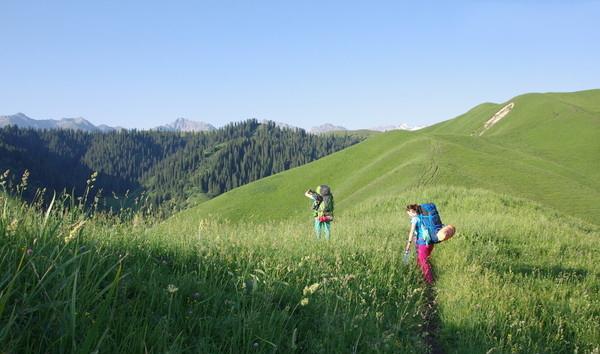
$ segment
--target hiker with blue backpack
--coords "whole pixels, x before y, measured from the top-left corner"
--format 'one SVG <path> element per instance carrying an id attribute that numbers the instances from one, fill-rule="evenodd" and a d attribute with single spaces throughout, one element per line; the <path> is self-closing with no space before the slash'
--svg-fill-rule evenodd
<path id="1" fill-rule="evenodd" d="M 429 259 L 435 244 L 448 239 L 454 235 L 456 228 L 452 225 L 443 225 L 436 207 L 434 203 L 422 204 L 424 205 L 412 204 L 406 206 L 406 211 L 411 221 L 411 227 L 409 232 L 407 244 L 405 248 L 404 259 L 408 261 L 410 246 L 414 237 L 416 237 L 415 241 L 415 245 L 417 256 L 417 262 L 422 271 L 425 282 L 428 284 L 433 284 L 433 276 Z"/>
<path id="2" fill-rule="evenodd" d="M 326 240 L 330 240 L 331 227 L 331 223 L 333 220 L 333 214 L 334 206 L 333 195 L 328 185 L 319 185 L 314 192 L 311 188 L 305 192 L 305 196 L 312 200 L 312 209 L 314 220 L 314 227 L 317 241 L 321 238 L 321 233 L 323 232 Z"/>

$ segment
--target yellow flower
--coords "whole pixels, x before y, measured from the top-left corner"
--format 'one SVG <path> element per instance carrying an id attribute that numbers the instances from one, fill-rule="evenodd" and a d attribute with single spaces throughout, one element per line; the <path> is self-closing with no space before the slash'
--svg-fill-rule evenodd
<path id="1" fill-rule="evenodd" d="M 16 219 L 13 219 L 11 223 L 7 226 L 7 229 L 6 229 L 8 233 L 14 233 L 16 230 L 18 226 L 18 222 L 20 222 Z"/>
<path id="2" fill-rule="evenodd" d="M 313 294 L 319 289 L 320 285 L 319 283 L 315 283 L 311 285 L 304 288 L 303 290 L 303 294 L 304 296 L 308 296 Z"/>
<path id="3" fill-rule="evenodd" d="M 304 298 L 300 301 L 300 305 L 303 306 L 305 306 L 309 304 L 309 300 L 308 298 Z"/>

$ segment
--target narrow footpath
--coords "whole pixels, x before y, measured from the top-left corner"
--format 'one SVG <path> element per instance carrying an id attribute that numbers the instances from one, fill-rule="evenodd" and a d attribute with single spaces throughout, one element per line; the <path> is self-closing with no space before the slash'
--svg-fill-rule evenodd
<path id="1" fill-rule="evenodd" d="M 425 298 L 425 303 L 421 311 L 421 315 L 423 322 L 423 338 L 425 342 L 430 349 L 430 353 L 435 354 L 444 354 L 445 352 L 439 340 L 440 322 L 437 306 L 436 297 L 436 293 L 433 287 L 427 287 L 427 288 L 424 294 Z"/>

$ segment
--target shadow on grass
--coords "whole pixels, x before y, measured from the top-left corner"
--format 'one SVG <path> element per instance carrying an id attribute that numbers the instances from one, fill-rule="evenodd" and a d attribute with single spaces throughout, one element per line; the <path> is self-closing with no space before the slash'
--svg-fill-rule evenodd
<path id="1" fill-rule="evenodd" d="M 567 267 L 559 265 L 545 266 L 538 266 L 521 263 L 508 264 L 497 264 L 487 265 L 489 269 L 494 271 L 499 274 L 506 274 L 510 273 L 520 275 L 527 278 L 541 278 L 556 281 L 580 281 L 587 277 L 588 273 L 586 269 L 581 268 Z"/>
<path id="2" fill-rule="evenodd" d="M 454 353 L 458 354 L 467 353 L 570 353 L 577 352 L 578 348 L 583 352 L 592 351 L 594 347 L 579 341 L 573 328 L 569 324 L 564 324 L 561 330 L 562 336 L 560 340 L 548 340 L 548 333 L 556 333 L 559 329 L 555 327 L 536 330 L 524 331 L 518 328 L 506 328 L 501 325 L 502 319 L 498 318 L 496 322 L 472 322 L 467 327 L 444 323 L 444 327 L 440 333 L 439 340 L 443 347 L 445 353 Z"/>
<path id="3" fill-rule="evenodd" d="M 26 330 L 44 333 L 45 337 L 32 347 L 57 349 L 51 343 L 72 344 L 79 349 L 92 350 L 97 347 L 108 352 L 180 351 L 258 353 L 271 352 L 398 352 L 396 344 L 410 352 L 418 352 L 422 344 L 415 339 L 419 333 L 418 322 L 405 320 L 401 328 L 395 327 L 403 318 L 393 303 L 380 307 L 382 317 L 378 319 L 368 302 L 377 300 L 360 291 L 370 283 L 360 283 L 360 278 L 348 281 L 348 286 L 340 291 L 324 292 L 334 283 L 322 281 L 315 294 L 306 295 L 307 278 L 301 268 L 277 279 L 268 278 L 270 272 L 256 273 L 257 262 L 268 255 L 255 254 L 256 260 L 230 256 L 232 250 L 202 253 L 197 250 L 166 250 L 160 246 L 112 245 L 99 245 L 89 242 L 84 245 L 88 252 L 76 265 L 81 280 L 77 285 L 76 310 L 83 315 L 72 318 L 76 326 L 75 338 L 69 333 L 68 323 L 56 324 L 52 333 L 44 331 L 45 319 L 64 315 L 61 309 L 39 313 L 36 319 L 32 318 Z M 69 304 L 72 299 L 58 288 L 49 292 L 52 298 Z M 392 287 L 377 287 L 377 292 L 395 293 L 396 281 Z M 392 332 L 397 336 L 389 344 L 380 338 Z M 118 262 L 119 266 L 109 271 L 106 277 L 97 277 Z M 31 300 L 29 306 L 36 306 L 42 298 Z M 300 304 L 304 298 L 308 299 L 305 305 Z M 333 257 L 329 263 L 335 264 Z"/>

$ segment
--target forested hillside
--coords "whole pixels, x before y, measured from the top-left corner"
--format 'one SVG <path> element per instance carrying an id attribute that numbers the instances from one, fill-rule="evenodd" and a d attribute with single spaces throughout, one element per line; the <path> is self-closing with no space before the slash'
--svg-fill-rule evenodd
<path id="1" fill-rule="evenodd" d="M 125 131 L 106 133 L 91 133 L 69 130 L 37 130 L 8 127 L 0 129 L 0 168 L 2 172 L 9 170 L 13 182 L 20 178 L 25 170 L 29 171 L 30 192 L 39 188 L 74 191 L 77 196 L 83 193 L 89 176 L 94 172 L 98 172 L 94 188 L 108 198 L 102 199 L 110 205 L 110 199 L 126 194 L 138 197 L 143 196 L 149 204 L 180 208 L 186 206 L 185 201 L 195 197 L 212 197 L 260 178 L 304 164 L 342 149 L 358 142 L 360 138 L 348 136 L 319 136 L 308 134 L 302 130 L 279 128 L 273 123 L 261 123 L 253 119 L 242 122 L 234 123 L 212 132 L 194 133 L 180 133 L 157 131 Z"/>

